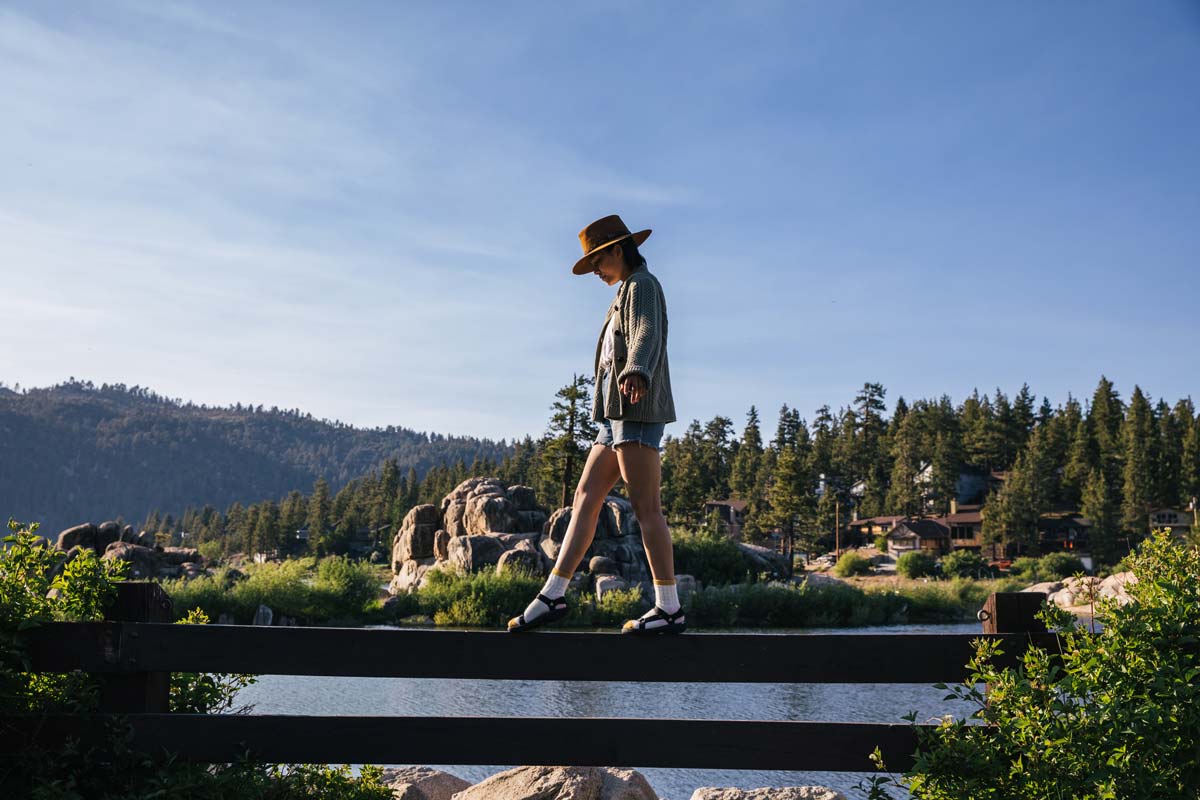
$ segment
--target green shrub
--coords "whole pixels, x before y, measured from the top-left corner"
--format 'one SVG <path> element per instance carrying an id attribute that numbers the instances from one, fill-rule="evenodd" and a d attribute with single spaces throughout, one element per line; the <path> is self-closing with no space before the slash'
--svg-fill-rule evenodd
<path id="1" fill-rule="evenodd" d="M 897 560 L 896 569 L 899 574 L 910 579 L 920 578 L 934 574 L 936 562 L 931 554 L 921 551 L 913 551 L 902 554 Z"/>
<path id="2" fill-rule="evenodd" d="M 991 571 L 988 567 L 986 561 L 980 554 L 967 550 L 957 550 L 949 553 L 943 557 L 941 561 L 943 574 L 948 577 L 966 577 L 983 578 L 991 575 Z"/>
<path id="3" fill-rule="evenodd" d="M 673 536 L 675 571 L 680 574 L 691 574 L 704 585 L 744 583 L 752 577 L 748 561 L 735 542 L 723 535 L 717 535 L 705 530 L 690 533 L 686 530 L 676 530 Z"/>
<path id="4" fill-rule="evenodd" d="M 629 619 L 637 618 L 651 607 L 651 601 L 644 596 L 640 586 L 634 586 L 625 590 L 614 590 L 606 592 L 602 599 L 596 600 L 594 592 L 580 593 L 571 593 L 568 598 L 571 605 L 571 613 L 567 616 L 566 624 L 587 627 L 595 627 L 619 625 Z"/>
<path id="5" fill-rule="evenodd" d="M 1079 557 L 1073 554 L 1064 552 L 1056 552 L 1043 555 L 1039 561 L 1039 572 L 1042 580 L 1054 580 L 1069 577 L 1085 570 Z"/>
<path id="6" fill-rule="evenodd" d="M 871 564 L 869 560 L 854 551 L 850 551 L 842 554 L 838 561 L 833 568 L 834 574 L 840 577 L 846 577 L 870 574 L 872 570 Z"/>
<path id="7" fill-rule="evenodd" d="M 883 553 L 888 553 L 888 539 L 886 534 L 881 534 L 875 537 L 874 542 L 876 549 Z"/>
<path id="8" fill-rule="evenodd" d="M 1196 701 L 1196 677 L 1200 672 L 1200 550 L 1174 542 L 1167 534 L 1155 534 L 1130 561 L 1139 581 L 1126 587 L 1133 602 L 1121 607 L 1106 598 L 1096 603 L 1097 632 L 1079 626 L 1072 614 L 1048 605 L 1041 616 L 1051 628 L 1062 632 L 1054 652 L 1030 647 L 1015 668 L 995 666 L 1002 649 L 996 641 L 979 640 L 964 683 L 948 689 L 975 709 L 966 719 L 947 718 L 934 728 L 917 730 L 919 745 L 913 767 L 898 781 L 917 800 L 956 800 L 960 798 L 1122 798 L 1190 798 L 1200 795 L 1200 764 L 1192 755 L 1200 751 L 1200 705 Z M 888 798 L 896 780 L 872 778 L 868 798 Z"/>
<path id="9" fill-rule="evenodd" d="M 1024 556 L 1014 559 L 1008 572 L 1013 576 L 1029 582 L 1037 582 L 1041 581 L 1039 565 L 1040 559 L 1033 557 Z"/>
<path id="10" fill-rule="evenodd" d="M 201 608 L 212 620 L 227 612 L 238 623 L 250 623 L 260 603 L 269 606 L 276 616 L 290 616 L 302 624 L 316 624 L 334 621 L 361 621 L 374 618 L 378 607 L 377 598 L 382 589 L 379 567 L 337 555 L 320 558 L 310 557 L 248 565 L 244 581 L 231 581 L 228 569 L 218 569 L 211 576 L 163 581 L 163 587 L 171 597 L 176 609 Z"/>
<path id="11" fill-rule="evenodd" d="M 1060 580 L 1084 571 L 1082 561 L 1074 554 L 1063 552 L 1054 552 L 1038 558 L 1032 557 L 1021 557 L 1014 560 L 1010 570 L 1011 574 L 1031 583 L 1053 581 Z"/>
<path id="12" fill-rule="evenodd" d="M 91 797 L 142 800 L 183 797 L 205 800 L 261 800 L 265 798 L 320 800 L 387 800 L 393 793 L 382 784 L 382 767 L 365 765 L 356 779 L 349 766 L 331 767 L 320 765 L 265 765 L 243 760 L 228 764 L 188 763 L 166 753 L 149 755 L 129 749 L 133 729 L 118 718 L 97 746 L 79 742 L 49 751 L 27 744 L 8 751 L 3 776 L 4 796 L 50 800 L 78 800 Z M 93 674 L 78 671 L 64 674 L 23 672 L 26 655 L 23 632 L 50 621 L 97 621 L 116 594 L 116 583 L 128 569 L 124 561 L 103 561 L 87 549 L 63 567 L 66 556 L 35 535 L 36 525 L 25 529 L 11 520 L 5 548 L 0 548 L 0 714 L 95 711 L 99 681 Z M 176 713 L 240 713 L 232 708 L 238 691 L 253 680 L 252 676 L 172 672 L 169 685 L 169 709 Z M 208 617 L 194 608 L 181 622 L 204 625 Z"/>
<path id="13" fill-rule="evenodd" d="M 544 579 L 515 569 L 499 574 L 491 569 L 474 573 L 463 573 L 438 568 L 427 573 L 426 585 L 415 594 L 422 613 L 432 617 L 438 625 L 504 627 L 509 619 L 522 611 L 542 587 Z"/>

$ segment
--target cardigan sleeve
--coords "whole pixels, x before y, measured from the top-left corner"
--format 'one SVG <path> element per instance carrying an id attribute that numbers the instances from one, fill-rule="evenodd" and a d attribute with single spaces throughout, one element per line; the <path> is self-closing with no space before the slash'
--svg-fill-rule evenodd
<path id="1" fill-rule="evenodd" d="M 648 389 L 654 377 L 654 370 L 659 360 L 662 344 L 663 324 L 658 286 L 651 280 L 638 280 L 630 283 L 627 301 L 629 322 L 626 337 L 627 361 L 618 377 L 618 381 L 629 375 L 640 374 L 646 379 Z"/>

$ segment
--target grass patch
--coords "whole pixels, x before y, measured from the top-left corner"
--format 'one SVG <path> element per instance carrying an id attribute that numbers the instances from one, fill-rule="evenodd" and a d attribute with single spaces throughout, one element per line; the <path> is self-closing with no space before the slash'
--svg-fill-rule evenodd
<path id="1" fill-rule="evenodd" d="M 230 614 L 236 623 L 250 624 L 260 603 L 269 606 L 276 616 L 290 616 L 300 624 L 321 624 L 370 619 L 378 616 L 382 573 L 377 566 L 336 556 L 319 559 L 311 557 L 248 565 L 245 578 L 236 581 L 228 568 L 218 568 L 209 576 L 201 576 L 190 580 L 178 579 L 163 581 L 163 588 L 172 599 L 177 616 L 182 617 L 186 610 L 200 608 L 212 619 L 218 619 L 222 613 Z"/>

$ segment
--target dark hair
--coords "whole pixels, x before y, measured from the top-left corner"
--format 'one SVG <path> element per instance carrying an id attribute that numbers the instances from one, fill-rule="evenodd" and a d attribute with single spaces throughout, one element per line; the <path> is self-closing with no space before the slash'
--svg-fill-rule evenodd
<path id="1" fill-rule="evenodd" d="M 641 255 L 635 242 L 631 237 L 620 242 L 615 245 L 621 248 L 624 262 L 629 268 L 631 272 L 646 267 L 647 263 L 644 257 Z"/>

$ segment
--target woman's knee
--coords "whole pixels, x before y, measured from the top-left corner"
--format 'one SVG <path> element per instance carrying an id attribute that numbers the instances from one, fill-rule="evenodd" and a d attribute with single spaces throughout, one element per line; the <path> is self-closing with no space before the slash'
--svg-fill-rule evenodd
<path id="1" fill-rule="evenodd" d="M 640 520 L 646 520 L 653 516 L 661 516 L 661 498 L 659 494 L 641 494 L 630 491 L 630 500 L 635 516 Z"/>
<path id="2" fill-rule="evenodd" d="M 607 492 L 600 492 L 587 487 L 580 486 L 576 489 L 573 499 L 572 509 L 573 513 L 585 516 L 597 515 L 607 496 Z"/>

